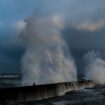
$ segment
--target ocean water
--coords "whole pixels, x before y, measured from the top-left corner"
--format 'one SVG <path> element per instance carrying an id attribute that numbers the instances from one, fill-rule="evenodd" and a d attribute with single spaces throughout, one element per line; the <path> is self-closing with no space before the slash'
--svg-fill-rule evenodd
<path id="1" fill-rule="evenodd" d="M 14 103 L 6 103 L 4 104 L 6 105 L 105 105 L 105 85 L 103 85 L 99 86 L 101 85 L 94 87 L 90 89 L 83 89 L 79 90 L 71 91 L 62 96 L 52 98 L 40 100 L 41 101 L 32 101 L 28 102 Z M 0 82 L 0 88 L 4 88 L 5 86 L 5 88 L 17 86 L 21 85 L 21 79 L 1 79 Z M 0 105 L 5 105 L 3 104 L 1 104 Z"/>
<path id="2" fill-rule="evenodd" d="M 15 78 L 11 79 L 13 78 L 7 79 L 5 78 L 1 79 L 0 77 L 0 88 L 6 88 L 11 87 L 20 86 L 21 84 L 21 79 L 13 79 Z"/>

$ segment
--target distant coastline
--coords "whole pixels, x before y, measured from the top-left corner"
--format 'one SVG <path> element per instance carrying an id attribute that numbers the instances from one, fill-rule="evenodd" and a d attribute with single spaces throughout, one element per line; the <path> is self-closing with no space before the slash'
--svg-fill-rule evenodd
<path id="1" fill-rule="evenodd" d="M 9 74 L 5 73 L 4 74 L 0 74 L 0 79 L 21 79 L 21 75 L 19 74 L 7 73 Z"/>

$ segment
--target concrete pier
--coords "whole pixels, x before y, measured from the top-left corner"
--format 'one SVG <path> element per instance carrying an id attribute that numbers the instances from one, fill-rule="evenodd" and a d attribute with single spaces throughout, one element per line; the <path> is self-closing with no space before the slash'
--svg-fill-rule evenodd
<path id="1" fill-rule="evenodd" d="M 44 99 L 53 97 L 58 96 L 64 95 L 67 92 L 74 90 L 76 90 L 84 88 L 90 88 L 94 86 L 95 84 L 91 81 L 79 81 L 77 82 L 71 82 L 57 83 L 53 84 L 39 85 L 35 85 L 35 84 L 32 86 L 26 86 L 18 87 L 4 88 L 0 88 L 0 103 L 4 103 L 17 102 L 26 102 L 31 101 Z"/>

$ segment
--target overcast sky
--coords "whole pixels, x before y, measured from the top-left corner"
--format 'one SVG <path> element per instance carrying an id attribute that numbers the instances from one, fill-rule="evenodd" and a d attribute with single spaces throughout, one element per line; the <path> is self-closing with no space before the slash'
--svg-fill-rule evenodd
<path id="1" fill-rule="evenodd" d="M 34 13 L 38 13 L 42 15 L 61 14 L 65 17 L 65 25 L 64 30 L 62 33 L 67 41 L 68 45 L 73 53 L 76 52 L 77 55 L 74 54 L 74 57 L 77 59 L 79 55 L 78 54 L 82 55 L 83 51 L 96 50 L 104 54 L 105 50 L 105 46 L 104 48 L 105 42 L 105 0 L 0 0 L 0 73 L 11 72 L 18 72 L 20 69 L 20 61 L 21 57 L 24 52 L 24 49 L 21 43 L 19 36 L 20 32 L 25 28 L 25 24 L 24 20 Z"/>

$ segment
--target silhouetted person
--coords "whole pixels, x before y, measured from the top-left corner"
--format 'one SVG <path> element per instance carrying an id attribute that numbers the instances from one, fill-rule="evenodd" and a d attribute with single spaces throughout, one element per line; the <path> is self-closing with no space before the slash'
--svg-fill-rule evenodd
<path id="1" fill-rule="evenodd" d="M 33 83 L 33 86 L 35 86 L 35 83 Z"/>

